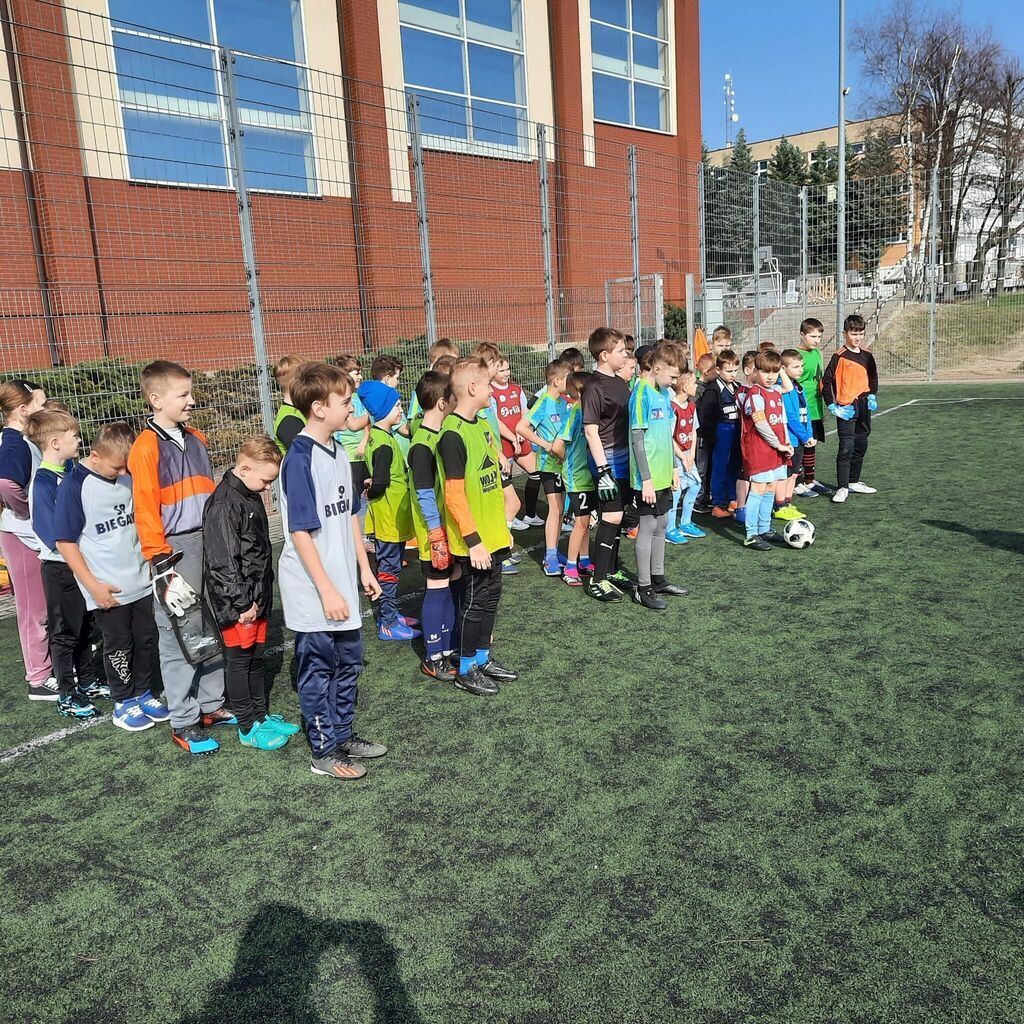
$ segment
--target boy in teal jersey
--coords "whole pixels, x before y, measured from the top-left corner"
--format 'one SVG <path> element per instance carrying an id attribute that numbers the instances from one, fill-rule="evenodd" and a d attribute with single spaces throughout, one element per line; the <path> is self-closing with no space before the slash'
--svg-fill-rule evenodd
<path id="1" fill-rule="evenodd" d="M 370 418 L 357 392 L 353 390 L 351 411 L 345 428 L 334 433 L 334 441 L 343 447 L 349 460 L 352 477 L 353 490 L 355 494 L 363 495 L 367 478 L 366 464 L 364 457 L 369 434 Z M 362 384 L 363 380 L 360 362 L 353 354 L 341 354 L 334 359 L 333 363 L 352 377 L 356 390 Z M 365 533 L 366 515 L 366 503 L 362 501 L 358 515 L 361 530 Z"/>
<path id="2" fill-rule="evenodd" d="M 543 566 L 546 576 L 561 576 L 561 561 L 558 550 L 563 514 L 563 499 L 565 491 L 562 475 L 565 441 L 561 439 L 568 411 L 566 399 L 568 375 L 571 371 L 570 364 L 557 359 L 548 364 L 546 371 L 547 387 L 541 396 L 522 418 L 516 428 L 517 434 L 531 443 L 537 455 L 537 466 L 542 486 L 549 502 L 545 526 L 546 553 Z"/>
<path id="3" fill-rule="evenodd" d="M 574 371 L 567 380 L 568 397 L 570 401 L 564 427 L 558 438 L 565 444 L 562 475 L 567 494 L 568 511 L 574 517 L 572 531 L 569 536 L 567 559 L 563 574 L 563 583 L 577 588 L 583 585 L 582 575 L 592 575 L 592 565 L 589 558 L 589 531 L 592 512 L 596 510 L 596 485 L 589 467 L 587 443 L 582 420 L 581 394 L 592 374 Z"/>
<path id="4" fill-rule="evenodd" d="M 298 409 L 291 403 L 290 386 L 302 361 L 297 356 L 285 355 L 278 360 L 274 370 L 276 382 L 282 393 L 282 403 L 276 413 L 273 428 L 273 437 L 282 454 L 286 454 L 294 438 L 305 426 L 306 419 Z"/>
<path id="5" fill-rule="evenodd" d="M 665 576 L 665 550 L 668 514 L 672 501 L 672 491 L 679 486 L 679 472 L 675 465 L 673 445 L 674 415 L 671 390 L 677 382 L 683 361 L 681 349 L 672 343 L 662 342 L 644 354 L 640 376 L 629 400 L 631 486 L 638 496 L 637 507 L 640 519 L 636 547 L 638 586 L 634 592 L 634 600 L 646 608 L 662 610 L 668 607 L 662 596 L 684 596 L 688 591 L 668 582 Z"/>

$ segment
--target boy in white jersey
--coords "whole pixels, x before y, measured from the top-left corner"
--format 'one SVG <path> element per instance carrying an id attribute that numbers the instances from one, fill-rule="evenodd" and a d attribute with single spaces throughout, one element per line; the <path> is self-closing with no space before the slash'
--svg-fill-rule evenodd
<path id="1" fill-rule="evenodd" d="M 285 541 L 279 564 L 278 576 L 286 625 L 296 633 L 297 692 L 312 752 L 311 772 L 340 780 L 357 779 L 366 774 L 366 769 L 351 758 L 371 758 L 386 755 L 387 747 L 359 738 L 353 730 L 357 682 L 364 666 L 357 570 L 364 591 L 372 600 L 381 596 L 381 588 L 371 571 L 356 513 L 362 496 L 354 492 L 348 456 L 331 438 L 348 420 L 354 388 L 352 378 L 339 368 L 322 363 L 305 363 L 298 369 L 290 391 L 294 403 L 306 418 L 306 427 L 294 438 L 281 470 L 281 509 Z"/>
<path id="2" fill-rule="evenodd" d="M 93 612 L 103 636 L 103 657 L 105 672 L 115 706 L 113 723 L 126 731 L 142 731 L 169 719 L 169 711 L 152 693 L 152 672 L 156 659 L 157 638 L 149 569 L 143 557 L 135 520 L 132 484 L 126 473 L 128 456 L 136 434 L 126 422 L 107 424 L 97 436 L 89 456 L 71 470 L 57 492 L 54 534 L 57 550 L 75 575 L 88 609 Z"/>

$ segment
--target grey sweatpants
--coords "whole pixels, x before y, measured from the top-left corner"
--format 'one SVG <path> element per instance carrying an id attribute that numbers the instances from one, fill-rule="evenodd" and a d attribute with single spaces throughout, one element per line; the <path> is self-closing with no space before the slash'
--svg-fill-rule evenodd
<path id="1" fill-rule="evenodd" d="M 158 628 L 160 667 L 172 727 L 177 729 L 198 723 L 201 712 L 213 712 L 224 704 L 224 685 L 223 658 L 219 656 L 196 667 L 191 666 L 185 658 L 174 634 L 169 617 L 158 601 L 154 601 L 155 620 Z M 203 543 L 202 530 L 166 538 L 171 547 L 184 555 L 174 569 L 200 594 L 202 590 L 203 564 Z"/>

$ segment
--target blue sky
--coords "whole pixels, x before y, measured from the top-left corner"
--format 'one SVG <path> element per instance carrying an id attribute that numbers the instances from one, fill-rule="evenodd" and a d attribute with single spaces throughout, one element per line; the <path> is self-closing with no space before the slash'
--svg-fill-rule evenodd
<path id="1" fill-rule="evenodd" d="M 704 139 L 711 150 L 725 145 L 725 115 L 722 90 L 724 73 L 732 72 L 736 93 L 736 111 L 750 141 L 833 125 L 837 122 L 838 26 L 838 0 L 702 0 L 701 11 L 702 110 Z M 1021 0 L 962 0 L 958 5 L 966 23 L 989 26 L 1004 45 L 1024 59 L 1024 19 L 1021 15 Z M 864 95 L 859 82 L 859 65 L 852 46 L 847 47 L 847 78 L 851 91 L 847 101 L 847 118 L 860 117 L 859 102 Z M 856 25 L 887 5 L 876 0 L 847 0 L 847 41 Z"/>

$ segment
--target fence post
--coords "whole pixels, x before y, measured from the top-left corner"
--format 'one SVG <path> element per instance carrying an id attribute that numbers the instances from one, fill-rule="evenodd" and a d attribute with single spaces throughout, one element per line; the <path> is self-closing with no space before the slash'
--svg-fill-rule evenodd
<path id="1" fill-rule="evenodd" d="M 664 302 L 664 279 L 662 273 L 654 273 L 653 280 L 654 322 L 655 340 L 659 340 L 664 338 L 665 307 Z"/>
<path id="2" fill-rule="evenodd" d="M 220 46 L 219 56 L 223 78 L 228 141 L 228 152 L 236 193 L 241 239 L 247 284 L 253 344 L 256 363 L 260 407 L 264 430 L 269 434 L 273 433 L 274 413 L 263 319 L 263 315 L 256 260 L 250 197 L 246 181 L 243 140 L 244 130 L 238 115 L 239 108 L 234 69 L 235 55 L 232 50 Z"/>
<path id="3" fill-rule="evenodd" d="M 541 233 L 543 256 L 545 296 L 546 328 L 549 359 L 555 360 L 556 337 L 554 303 L 549 196 L 549 186 L 546 139 L 546 126 L 540 122 L 537 126 L 537 149 L 539 176 L 539 191 L 541 218 Z"/>
<path id="4" fill-rule="evenodd" d="M 802 320 L 807 319 L 807 289 L 808 267 L 808 195 L 807 186 L 803 185 L 801 189 L 801 239 L 800 243 L 801 275 L 801 284 Z"/>
<path id="5" fill-rule="evenodd" d="M 695 300 L 694 277 L 693 273 L 686 273 L 685 279 L 686 325 L 686 347 L 691 367 L 695 365 L 694 350 L 695 324 Z"/>
<path id="6" fill-rule="evenodd" d="M 411 141 L 421 261 L 427 338 L 428 346 L 434 344 L 437 340 L 436 308 L 433 287 L 429 226 L 423 164 L 422 140 L 420 130 L 418 98 L 411 92 L 407 98 L 407 108 Z"/>
<path id="7" fill-rule="evenodd" d="M 761 320 L 760 273 L 760 226 L 759 222 L 760 214 L 760 177 L 755 174 L 753 180 L 752 198 L 753 242 L 753 270 L 754 304 L 755 346 L 760 344 Z"/>
<path id="8" fill-rule="evenodd" d="M 632 259 L 632 277 L 634 312 L 634 335 L 637 345 L 642 344 L 642 321 L 639 234 L 638 201 L 637 154 L 636 145 L 629 145 L 627 153 L 630 205 L 630 220 Z"/>
<path id="9" fill-rule="evenodd" d="M 934 379 L 936 360 L 938 276 L 939 272 L 937 246 L 939 190 L 939 182 L 938 163 L 932 167 L 931 184 L 932 201 L 930 219 L 929 259 L 931 279 L 929 311 L 929 341 L 927 379 L 930 381 Z"/>
<path id="10" fill-rule="evenodd" d="M 699 284 L 702 297 L 705 293 L 707 270 L 706 219 L 705 164 L 701 162 L 697 164 L 698 170 L 697 200 L 698 210 L 699 245 Z M 702 325 L 703 323 L 703 309 L 702 311 Z M 688 331 L 690 325 L 688 320 Z"/>

